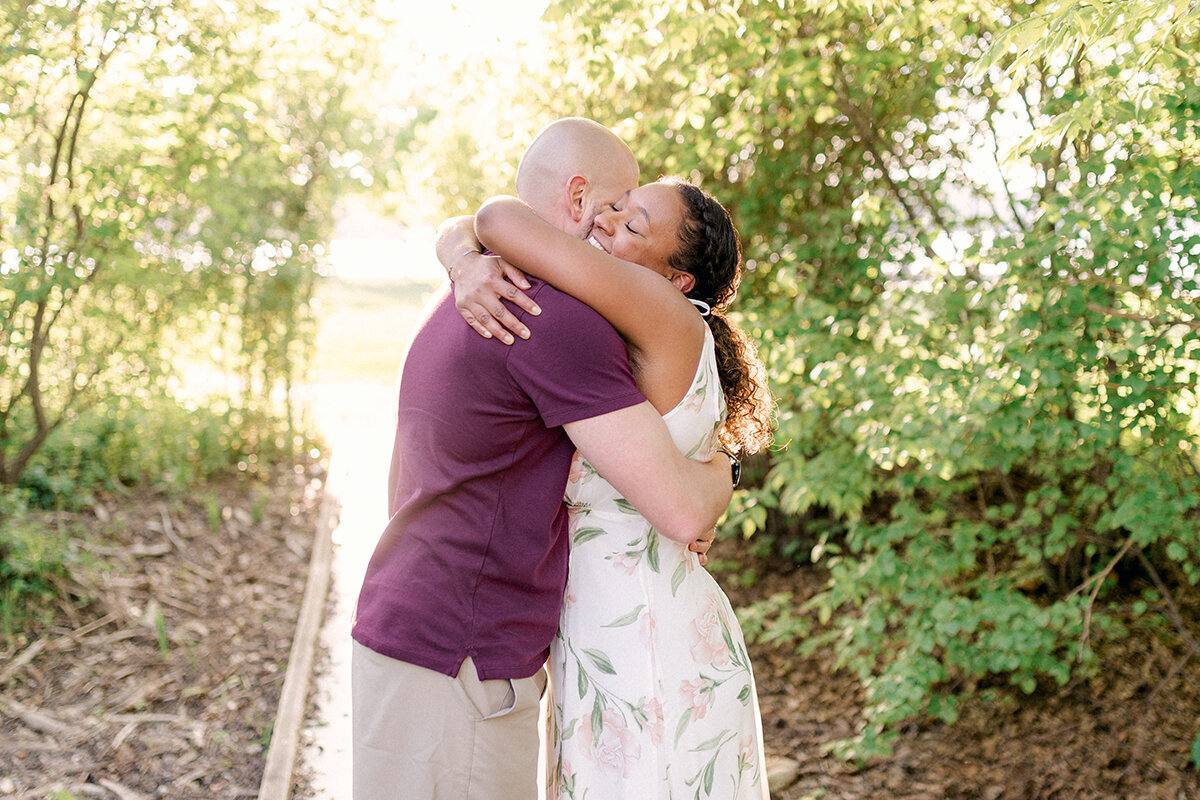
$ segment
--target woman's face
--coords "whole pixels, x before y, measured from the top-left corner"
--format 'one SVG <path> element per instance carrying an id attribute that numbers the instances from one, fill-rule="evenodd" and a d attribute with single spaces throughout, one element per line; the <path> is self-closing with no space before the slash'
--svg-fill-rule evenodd
<path id="1" fill-rule="evenodd" d="M 619 200 L 596 215 L 593 229 L 587 240 L 593 245 L 621 259 L 644 266 L 669 277 L 669 258 L 678 246 L 678 235 L 683 213 L 683 204 L 676 188 L 667 184 L 651 183 L 628 192 Z"/>

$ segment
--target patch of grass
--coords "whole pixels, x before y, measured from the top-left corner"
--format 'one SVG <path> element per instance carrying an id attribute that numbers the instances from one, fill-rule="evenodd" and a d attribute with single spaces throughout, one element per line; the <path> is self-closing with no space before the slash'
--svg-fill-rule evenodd
<path id="1" fill-rule="evenodd" d="M 222 518 L 221 505 L 217 498 L 210 494 L 205 497 L 205 503 L 209 528 L 210 532 L 215 535 L 220 531 Z"/>
<path id="2" fill-rule="evenodd" d="M 178 489 L 193 485 L 218 475 L 243 474 L 250 476 L 268 474 L 273 464 L 293 460 L 296 454 L 316 446 L 314 439 L 288 431 L 284 419 L 252 414 L 231 407 L 229 401 L 216 398 L 199 405 L 186 404 L 169 397 L 111 397 L 75 415 L 69 423 L 54 431 L 21 477 L 19 484 L 30 507 L 76 509 L 92 504 L 95 489 L 120 491 L 129 486 L 147 485 Z"/>
<path id="3" fill-rule="evenodd" d="M 268 750 L 273 736 L 275 720 L 271 720 L 266 725 L 261 728 L 257 742 L 264 751 Z"/>
<path id="4" fill-rule="evenodd" d="M 62 594 L 61 583 L 68 575 L 68 564 L 71 558 L 68 535 L 64 531 L 38 524 L 27 508 L 26 493 L 11 490 L 0 493 L 0 633 L 6 643 L 10 643 L 18 632 L 25 630 L 45 616 L 47 606 Z"/>

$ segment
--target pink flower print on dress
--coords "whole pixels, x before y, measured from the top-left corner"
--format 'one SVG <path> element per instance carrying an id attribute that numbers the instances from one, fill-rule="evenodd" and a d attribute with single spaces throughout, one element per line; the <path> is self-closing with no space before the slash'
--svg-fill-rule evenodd
<path id="1" fill-rule="evenodd" d="M 633 764 L 641 758 L 641 746 L 635 733 L 629 729 L 621 715 L 613 709 L 605 709 L 602 714 L 602 727 L 598 738 L 591 729 L 590 719 L 585 719 L 581 727 L 581 731 L 591 743 L 591 754 L 595 762 L 606 771 L 619 773 L 625 778 L 629 777 Z"/>
<path id="2" fill-rule="evenodd" d="M 569 798 L 573 796 L 574 770 L 570 762 L 564 761 L 552 777 L 552 784 L 553 794 L 551 795 L 554 800 L 561 798 Z"/>
<path id="3" fill-rule="evenodd" d="M 656 623 L 653 612 L 648 607 L 641 617 L 641 639 L 644 646 L 649 650 L 653 646 Z"/>
<path id="4" fill-rule="evenodd" d="M 612 559 L 614 566 L 622 571 L 627 575 L 632 575 L 637 569 L 640 562 L 640 558 L 628 554 L 624 554 Z"/>
<path id="5" fill-rule="evenodd" d="M 703 719 L 707 712 L 711 698 L 711 693 L 707 688 L 707 681 L 702 678 L 694 681 L 685 681 L 680 688 L 681 693 L 690 706 L 693 720 Z"/>
<path id="6" fill-rule="evenodd" d="M 568 480 L 569 484 L 574 485 L 579 483 L 585 475 L 586 470 L 582 456 L 577 452 L 574 456 L 571 463 Z"/>
<path id="7" fill-rule="evenodd" d="M 684 399 L 680 405 L 681 411 L 688 411 L 695 412 L 700 410 L 703 406 L 706 394 L 702 391 L 693 393 Z"/>
<path id="8" fill-rule="evenodd" d="M 748 738 L 744 738 L 740 743 L 738 761 L 739 771 L 743 771 L 755 764 L 755 748 L 752 740 Z"/>
<path id="9" fill-rule="evenodd" d="M 710 596 L 707 608 L 690 623 L 690 652 L 694 661 L 701 664 L 711 664 L 717 666 L 728 664 L 730 660 L 730 653 L 723 634 L 724 626 L 720 607 L 715 598 Z"/>
<path id="10" fill-rule="evenodd" d="M 657 698 L 651 698 L 642 703 L 641 710 L 647 717 L 645 728 L 649 732 L 652 743 L 656 746 L 661 745 L 663 732 L 663 711 L 661 701 Z"/>

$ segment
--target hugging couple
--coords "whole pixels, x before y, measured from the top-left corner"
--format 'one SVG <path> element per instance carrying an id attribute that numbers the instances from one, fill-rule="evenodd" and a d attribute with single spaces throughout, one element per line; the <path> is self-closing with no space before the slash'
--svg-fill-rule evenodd
<path id="1" fill-rule="evenodd" d="M 730 216 L 714 198 L 686 181 L 668 177 L 639 187 L 637 159 L 617 135 L 591 120 L 566 117 L 543 128 L 522 157 L 516 179 L 517 197 L 492 197 L 473 216 L 448 220 L 438 232 L 438 254 L 453 281 L 435 295 L 409 345 L 400 380 L 387 524 L 367 569 L 353 619 L 354 798 L 468 800 L 715 798 L 767 798 L 761 728 L 754 683 L 744 640 L 729 601 L 702 565 L 738 477 L 737 452 L 756 452 L 769 442 L 772 404 L 753 346 L 723 315 L 740 282 L 741 250 Z M 539 703 L 547 692 L 544 763 L 539 775 Z"/>

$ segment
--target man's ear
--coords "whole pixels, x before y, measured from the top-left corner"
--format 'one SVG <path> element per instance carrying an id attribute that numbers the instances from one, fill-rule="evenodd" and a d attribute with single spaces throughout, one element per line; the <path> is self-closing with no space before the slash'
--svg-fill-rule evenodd
<path id="1" fill-rule="evenodd" d="M 695 277 L 689 273 L 684 271 L 674 270 L 670 278 L 671 283 L 677 287 L 682 292 L 686 294 L 695 286 Z"/>
<path id="2" fill-rule="evenodd" d="M 568 204 L 572 221 L 578 223 L 586 216 L 588 192 L 590 187 L 587 179 L 580 175 L 572 175 L 567 184 Z"/>

